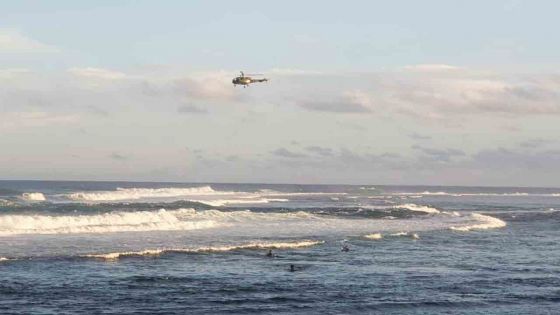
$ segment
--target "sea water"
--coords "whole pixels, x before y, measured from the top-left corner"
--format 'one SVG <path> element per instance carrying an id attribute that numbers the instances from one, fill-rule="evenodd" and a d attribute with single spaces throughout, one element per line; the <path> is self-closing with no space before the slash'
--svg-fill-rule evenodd
<path id="1" fill-rule="evenodd" d="M 544 188 L 295 185 L 93 182 L 0 181 L 0 314 L 43 314 L 99 313 L 108 314 L 263 313 L 319 313 L 336 314 L 359 313 L 404 314 L 554 314 L 560 307 L 560 189 Z"/>

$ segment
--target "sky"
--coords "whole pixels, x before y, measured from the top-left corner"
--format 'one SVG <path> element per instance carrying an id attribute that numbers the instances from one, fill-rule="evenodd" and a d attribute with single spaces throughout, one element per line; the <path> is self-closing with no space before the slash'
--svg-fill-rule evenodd
<path id="1" fill-rule="evenodd" d="M 508 0 L 484 1 L 249 1 L 23 1 L 3 1 L 0 12 L 0 179 L 91 180 L 331 184 L 374 184 L 512 186 L 560 186 L 560 42 L 558 38 L 560 2 Z M 244 88 L 234 87 L 230 81 L 241 71 L 264 74 L 271 81 Z"/>

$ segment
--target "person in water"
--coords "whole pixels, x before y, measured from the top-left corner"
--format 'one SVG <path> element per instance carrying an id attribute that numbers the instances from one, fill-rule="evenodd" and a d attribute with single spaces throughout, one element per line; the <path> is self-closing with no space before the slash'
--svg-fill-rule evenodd
<path id="1" fill-rule="evenodd" d="M 291 272 L 295 272 L 296 271 L 295 266 L 296 265 L 292 264 L 291 263 L 289 271 Z"/>
<path id="2" fill-rule="evenodd" d="M 269 250 L 267 254 L 266 253 L 266 257 L 272 257 L 270 258 L 274 257 L 274 253 L 273 255 L 272 250 Z"/>
<path id="3" fill-rule="evenodd" d="M 349 252 L 350 250 L 349 246 L 346 244 L 344 244 L 341 249 L 341 251 L 345 252 Z"/>

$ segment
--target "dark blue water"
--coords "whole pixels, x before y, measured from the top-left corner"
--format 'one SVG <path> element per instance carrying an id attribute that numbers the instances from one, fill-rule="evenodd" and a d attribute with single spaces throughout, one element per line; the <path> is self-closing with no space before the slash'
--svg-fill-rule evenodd
<path id="1" fill-rule="evenodd" d="M 0 314 L 76 314 L 290 313 L 467 314 L 557 314 L 560 306 L 560 189 L 527 188 L 360 186 L 243 185 L 208 184 L 67 182 L 26 182 L 4 181 L 0 186 Z M 265 256 L 270 249 L 275 257 Z M 351 251 L 340 251 L 346 245 Z"/>

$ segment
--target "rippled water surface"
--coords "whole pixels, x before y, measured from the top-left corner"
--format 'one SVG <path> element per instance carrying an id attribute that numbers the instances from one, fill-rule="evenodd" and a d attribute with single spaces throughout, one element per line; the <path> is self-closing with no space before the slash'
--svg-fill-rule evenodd
<path id="1" fill-rule="evenodd" d="M 60 314 L 89 313 L 118 314 L 251 313 L 284 313 L 481 314 L 555 314 L 560 306 L 560 189 L 391 186 L 332 186 L 86 182 L 37 182 L 0 181 L 0 314 Z"/>

